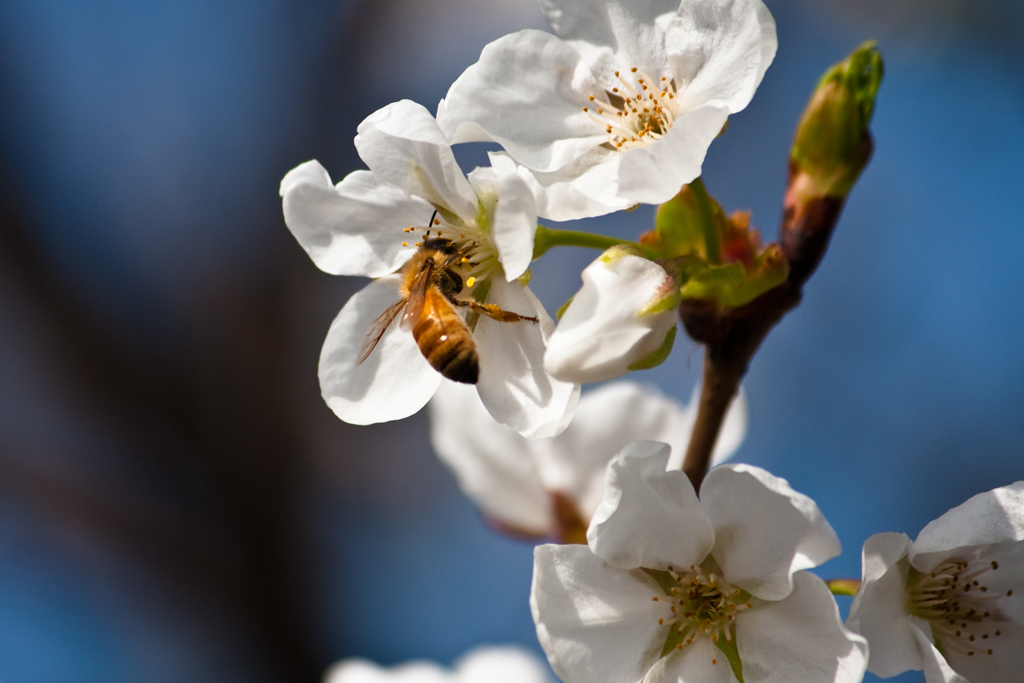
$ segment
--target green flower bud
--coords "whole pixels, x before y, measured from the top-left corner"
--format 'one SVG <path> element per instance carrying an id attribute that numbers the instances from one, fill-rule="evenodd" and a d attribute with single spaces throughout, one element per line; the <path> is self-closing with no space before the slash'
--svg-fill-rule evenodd
<path id="1" fill-rule="evenodd" d="M 870 41 L 862 45 L 847 58 L 830 68 L 820 80 L 797 127 L 791 155 L 793 166 L 790 189 L 805 197 L 845 197 L 868 162 L 873 147 L 868 128 L 873 114 L 877 92 L 883 75 L 883 60 L 874 43 Z"/>

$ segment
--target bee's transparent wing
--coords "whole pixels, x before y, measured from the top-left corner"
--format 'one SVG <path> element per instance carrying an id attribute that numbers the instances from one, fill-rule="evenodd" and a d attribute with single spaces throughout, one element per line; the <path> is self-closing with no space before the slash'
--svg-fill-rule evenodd
<path id="1" fill-rule="evenodd" d="M 427 292 L 433 273 L 433 267 L 429 264 L 416 274 L 409 288 L 409 293 L 406 300 L 407 304 L 402 318 L 401 325 L 403 329 L 411 330 L 422 315 Z"/>
<path id="2" fill-rule="evenodd" d="M 362 364 L 372 352 L 382 337 L 394 320 L 406 305 L 407 299 L 402 299 L 389 306 L 370 326 L 365 336 L 356 361 L 356 365 Z"/>

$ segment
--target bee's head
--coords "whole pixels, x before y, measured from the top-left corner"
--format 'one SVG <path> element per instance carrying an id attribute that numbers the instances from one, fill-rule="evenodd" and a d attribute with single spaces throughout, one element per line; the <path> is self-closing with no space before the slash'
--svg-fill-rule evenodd
<path id="1" fill-rule="evenodd" d="M 460 252 L 458 248 L 450 239 L 437 237 L 438 238 L 430 238 L 423 241 L 421 247 L 422 250 L 438 251 L 448 256 L 456 255 Z"/>

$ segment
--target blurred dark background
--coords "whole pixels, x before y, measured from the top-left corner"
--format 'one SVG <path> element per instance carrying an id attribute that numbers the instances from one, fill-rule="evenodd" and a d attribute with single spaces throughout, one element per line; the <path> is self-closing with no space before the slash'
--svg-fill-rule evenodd
<path id="1" fill-rule="evenodd" d="M 532 549 L 489 532 L 429 450 L 425 415 L 382 426 L 354 427 L 338 422 L 320 400 L 316 372 L 320 344 L 337 310 L 364 282 L 321 274 L 291 238 L 281 218 L 278 182 L 290 167 L 317 157 L 337 180 L 361 165 L 351 144 L 359 120 L 390 101 L 407 97 L 432 108 L 485 44 L 509 31 L 545 25 L 532 0 L 174 0 L 2 0 L 0 21 L 0 681 L 314 681 L 337 658 L 358 655 L 389 663 L 422 656 L 446 662 L 481 642 L 517 642 L 536 648 L 527 602 Z M 804 303 L 771 334 L 748 375 L 752 428 L 738 458 L 766 467 L 816 499 L 844 541 L 845 554 L 819 571 L 824 576 L 859 576 L 859 547 L 870 534 L 893 529 L 915 535 L 926 522 L 975 493 L 1024 478 L 1024 267 L 1024 8 L 1015 0 L 768 0 L 779 29 L 780 51 L 753 103 L 712 147 L 704 170 L 708 187 L 728 209 L 749 207 L 769 240 L 775 237 L 792 128 L 819 73 L 866 38 L 878 38 L 887 69 L 875 116 L 876 156 L 852 196 L 826 260 L 807 288 Z M 580 270 L 595 254 L 567 250 L 550 254 L 535 268 L 534 289 L 552 311 L 578 288 Z M 682 336 L 667 364 L 641 376 L 686 401 L 699 374 L 700 350 Z M 643 210 L 582 224 L 592 230 L 632 237 L 651 226 L 652 212 Z"/>

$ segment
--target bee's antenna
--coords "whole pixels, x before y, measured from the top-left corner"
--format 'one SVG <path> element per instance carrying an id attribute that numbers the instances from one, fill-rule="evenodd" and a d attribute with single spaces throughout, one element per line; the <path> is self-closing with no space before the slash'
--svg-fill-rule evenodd
<path id="1" fill-rule="evenodd" d="M 433 226 L 434 220 L 439 210 L 435 209 L 428 223 L 428 227 L 429 227 Z"/>

